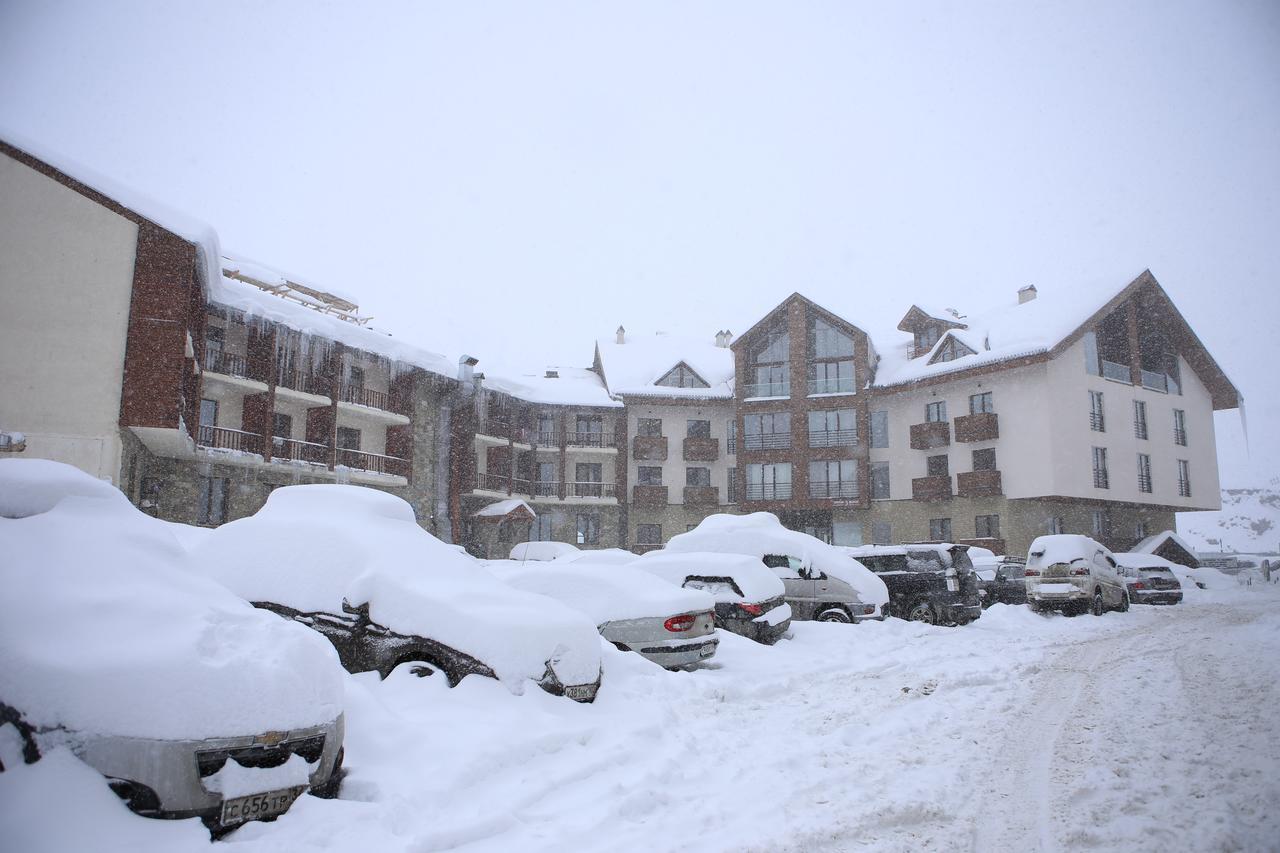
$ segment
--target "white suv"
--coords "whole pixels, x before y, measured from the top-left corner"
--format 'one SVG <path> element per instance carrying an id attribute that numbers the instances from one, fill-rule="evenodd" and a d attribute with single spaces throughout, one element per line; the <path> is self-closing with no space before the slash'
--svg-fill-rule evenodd
<path id="1" fill-rule="evenodd" d="M 1037 537 L 1030 546 L 1025 572 L 1027 601 L 1032 610 L 1039 611 L 1051 609 L 1079 613 L 1090 611 L 1097 615 L 1111 609 L 1123 611 L 1128 609 L 1129 599 L 1125 580 L 1112 553 L 1093 539 L 1082 535 L 1062 534 Z"/>

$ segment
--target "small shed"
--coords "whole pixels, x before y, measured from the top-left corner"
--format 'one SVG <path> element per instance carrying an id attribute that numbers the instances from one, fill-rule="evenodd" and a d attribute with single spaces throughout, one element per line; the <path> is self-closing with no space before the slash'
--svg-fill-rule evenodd
<path id="1" fill-rule="evenodd" d="M 528 540 L 531 526 L 537 515 L 525 500 L 517 499 L 507 499 L 487 505 L 473 514 L 473 529 L 475 541 L 483 558 L 495 559 L 506 558 L 514 544 Z"/>
<path id="2" fill-rule="evenodd" d="M 1149 537 L 1140 542 L 1131 550 L 1135 553 L 1152 554 L 1163 558 L 1171 562 L 1192 568 L 1198 568 L 1201 564 L 1193 548 L 1182 538 L 1172 531 L 1166 531 Z"/>

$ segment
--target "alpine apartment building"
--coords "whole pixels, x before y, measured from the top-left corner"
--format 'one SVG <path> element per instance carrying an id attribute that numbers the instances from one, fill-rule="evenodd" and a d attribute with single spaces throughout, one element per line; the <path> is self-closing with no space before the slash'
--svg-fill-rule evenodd
<path id="1" fill-rule="evenodd" d="M 773 511 L 786 525 L 839 544 L 955 540 L 1020 554 L 1043 532 L 1084 532 L 1120 549 L 1174 525 L 1174 513 L 1220 507 L 1212 412 L 1239 406 L 1239 394 L 1150 273 L 1060 294 L 1024 288 L 1000 307 L 978 314 L 911 304 L 895 331 L 879 332 L 794 293 L 737 338 L 725 330 L 701 339 L 618 332 L 596 343 L 591 367 L 541 369 L 527 376 L 487 375 L 477 358 L 450 359 L 371 329 L 351 297 L 222 253 L 213 232 L 72 168 L 65 171 L 13 145 L 0 142 L 0 284 L 5 306 L 0 353 L 0 454 L 62 460 L 117 483 L 138 506 L 164 519 L 208 526 L 253 513 L 279 484 L 342 481 L 386 490 L 408 499 L 426 529 L 481 556 L 500 556 L 529 538 L 645 552 L 716 512 Z"/>

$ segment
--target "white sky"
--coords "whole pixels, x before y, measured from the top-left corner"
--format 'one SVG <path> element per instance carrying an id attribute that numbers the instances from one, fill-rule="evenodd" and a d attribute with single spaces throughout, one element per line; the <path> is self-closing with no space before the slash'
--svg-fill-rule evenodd
<path id="1" fill-rule="evenodd" d="M 1275 2 L 743 3 L 544 4 L 55 2 L 0 0 L 0 124 L 215 225 L 225 248 L 359 297 L 362 309 L 398 335 L 446 353 L 470 352 L 487 365 L 589 364 L 593 340 L 622 324 L 635 333 L 659 329 L 711 337 L 721 327 L 740 332 L 796 289 L 874 333 L 891 329 L 913 299 L 974 311 L 1009 298 L 1024 283 L 1046 290 L 1113 273 L 1118 286 L 1150 267 L 1246 397 L 1251 455 L 1246 457 L 1237 414 L 1218 418 L 1223 485 L 1260 484 L 1280 475 L 1280 284 L 1280 4 Z"/>

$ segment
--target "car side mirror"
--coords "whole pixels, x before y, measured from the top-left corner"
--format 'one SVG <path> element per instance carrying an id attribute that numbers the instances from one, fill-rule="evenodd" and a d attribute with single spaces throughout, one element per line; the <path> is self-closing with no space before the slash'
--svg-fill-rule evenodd
<path id="1" fill-rule="evenodd" d="M 353 606 L 348 600 L 344 598 L 342 604 L 342 608 L 343 612 L 356 617 L 358 623 L 366 623 L 370 621 L 369 612 L 369 603 L 367 602 Z"/>

